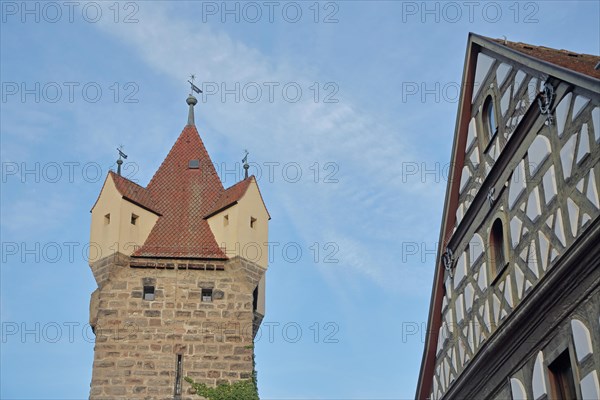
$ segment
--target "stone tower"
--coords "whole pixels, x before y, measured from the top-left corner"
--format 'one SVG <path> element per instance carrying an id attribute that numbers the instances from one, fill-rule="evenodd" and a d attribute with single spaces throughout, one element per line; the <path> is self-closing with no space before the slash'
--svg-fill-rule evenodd
<path id="1" fill-rule="evenodd" d="M 92 294 L 90 305 L 90 324 L 96 336 L 90 399 L 173 399 L 198 398 L 189 394 L 189 385 L 182 379 L 188 376 L 196 381 L 212 385 L 251 378 L 253 371 L 253 338 L 264 314 L 264 300 L 269 215 L 262 198 L 255 178 L 251 175 L 225 190 L 194 124 L 193 108 L 198 101 L 190 94 L 188 122 L 163 162 L 147 186 L 143 187 L 113 172 L 108 173 L 98 198 L 91 211 L 90 265 L 98 287 Z"/>

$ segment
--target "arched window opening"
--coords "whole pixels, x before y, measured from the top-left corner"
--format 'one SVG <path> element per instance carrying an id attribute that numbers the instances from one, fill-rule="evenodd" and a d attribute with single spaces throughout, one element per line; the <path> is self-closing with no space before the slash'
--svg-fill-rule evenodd
<path id="1" fill-rule="evenodd" d="M 487 134 L 489 141 L 496 133 L 498 128 L 496 120 L 494 102 L 492 96 L 488 95 L 484 102 L 483 110 L 483 114 L 484 124 Z"/>
<path id="2" fill-rule="evenodd" d="M 495 279 L 501 272 L 506 264 L 504 240 L 504 230 L 502 222 L 499 218 L 494 221 L 491 229 L 489 242 L 490 246 L 491 264 L 492 279 Z"/>

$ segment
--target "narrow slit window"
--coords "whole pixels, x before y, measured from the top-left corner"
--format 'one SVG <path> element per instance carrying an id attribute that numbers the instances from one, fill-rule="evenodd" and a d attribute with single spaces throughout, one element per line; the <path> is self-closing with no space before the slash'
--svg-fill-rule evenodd
<path id="1" fill-rule="evenodd" d="M 155 287 L 153 286 L 144 286 L 143 289 L 143 298 L 144 300 L 153 301 L 155 298 Z"/>
<path id="2" fill-rule="evenodd" d="M 131 216 L 131 223 L 132 225 L 136 225 L 137 223 L 137 219 L 138 221 L 139 216 L 132 213 Z"/>
<path id="3" fill-rule="evenodd" d="M 250 227 L 253 229 L 257 228 L 256 227 L 257 219 L 253 217 L 251 217 L 250 220 Z"/>
<path id="4" fill-rule="evenodd" d="M 183 365 L 183 355 L 181 354 L 177 354 L 176 357 L 176 373 L 175 380 L 174 395 L 179 397 L 182 393 L 182 387 Z"/>
<path id="5" fill-rule="evenodd" d="M 548 366 L 551 384 L 553 395 L 553 399 L 559 400 L 576 399 L 575 383 L 568 349 L 560 355 Z"/>
<path id="6" fill-rule="evenodd" d="M 194 160 L 190 160 L 188 165 L 189 169 L 199 169 L 199 160 L 197 159 L 192 159 Z"/>
<path id="7" fill-rule="evenodd" d="M 228 226 L 229 224 L 229 216 L 227 215 L 226 214 L 223 218 L 223 224 L 224 226 Z"/>
<path id="8" fill-rule="evenodd" d="M 212 302 L 213 297 L 213 293 L 212 289 L 202 289 L 201 297 L 201 301 L 204 302 Z"/>
<path id="9" fill-rule="evenodd" d="M 259 286 L 257 285 L 253 292 L 253 311 L 256 311 L 258 308 L 259 288 Z"/>
<path id="10" fill-rule="evenodd" d="M 104 216 L 104 224 L 106 225 L 110 224 L 110 213 L 109 213 Z"/>

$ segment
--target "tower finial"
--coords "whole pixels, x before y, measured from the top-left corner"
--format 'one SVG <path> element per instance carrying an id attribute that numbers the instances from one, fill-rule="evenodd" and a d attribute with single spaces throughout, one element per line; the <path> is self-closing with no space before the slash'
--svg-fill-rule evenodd
<path id="1" fill-rule="evenodd" d="M 242 159 L 243 165 L 243 167 L 245 171 L 244 175 L 244 179 L 247 179 L 248 177 L 249 164 L 247 162 L 249 152 L 246 149 L 244 150 L 245 154 L 244 158 Z"/>
<path id="2" fill-rule="evenodd" d="M 195 75 L 194 74 L 190 75 L 190 80 L 188 80 L 191 86 L 191 90 L 186 102 L 189 106 L 188 121 L 187 125 L 195 125 L 194 116 L 194 107 L 197 103 L 197 99 L 193 95 L 194 92 L 198 93 L 202 93 L 202 90 L 193 83 L 195 79 Z"/>
<path id="3" fill-rule="evenodd" d="M 123 163 L 123 159 L 127 159 L 127 155 L 122 151 L 123 149 L 123 145 L 120 145 L 117 149 L 117 150 L 119 154 L 119 159 L 116 161 L 117 165 L 117 173 L 120 177 L 121 173 L 121 166 Z"/>

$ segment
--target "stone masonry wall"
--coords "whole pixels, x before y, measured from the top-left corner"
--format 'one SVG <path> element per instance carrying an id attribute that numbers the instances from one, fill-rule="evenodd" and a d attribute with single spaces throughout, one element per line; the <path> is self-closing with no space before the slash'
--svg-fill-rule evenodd
<path id="1" fill-rule="evenodd" d="M 134 260 L 130 263 L 108 263 L 109 275 L 95 293 L 90 319 L 95 322 L 96 341 L 90 399 L 174 399 L 177 355 L 183 355 L 183 375 L 211 385 L 251 378 L 253 367 L 253 293 L 256 277 L 248 274 L 245 268 L 239 268 L 240 261 L 216 262 L 190 262 L 179 260 Z M 151 301 L 142 299 L 144 285 L 155 285 L 155 299 Z M 182 399 L 199 399 L 189 392 L 190 385 L 182 379 Z M 201 302 L 202 288 L 213 289 L 213 302 Z M 105 269 L 108 262 L 100 260 L 98 265 Z M 253 273 L 264 273 L 260 268 Z M 123 261 L 119 256 L 115 260 Z"/>

